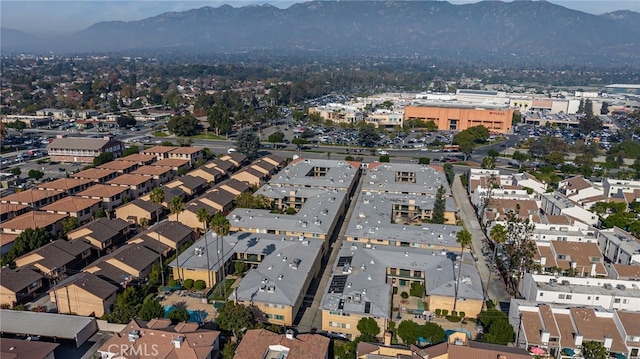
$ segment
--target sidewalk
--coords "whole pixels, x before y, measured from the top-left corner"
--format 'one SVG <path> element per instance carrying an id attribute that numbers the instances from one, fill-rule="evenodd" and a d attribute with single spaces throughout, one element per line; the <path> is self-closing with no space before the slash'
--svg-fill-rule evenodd
<path id="1" fill-rule="evenodd" d="M 476 216 L 475 211 L 468 198 L 466 189 L 463 187 L 459 176 L 456 176 L 452 188 L 452 192 L 456 203 L 458 207 L 460 217 L 463 222 L 465 227 L 472 234 L 472 251 L 476 260 L 476 265 L 482 279 L 486 300 L 490 299 L 496 301 L 509 303 L 511 298 L 506 290 L 502 279 L 495 269 L 491 276 L 491 280 L 489 283 L 491 257 L 484 256 L 482 252 L 492 252 L 486 245 L 488 240 L 479 223 Z"/>

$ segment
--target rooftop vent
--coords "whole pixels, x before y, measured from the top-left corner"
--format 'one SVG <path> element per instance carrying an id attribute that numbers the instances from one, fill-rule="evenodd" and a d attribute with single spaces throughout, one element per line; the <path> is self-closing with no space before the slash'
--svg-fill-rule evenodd
<path id="1" fill-rule="evenodd" d="M 138 330 L 132 330 L 128 335 L 129 342 L 130 341 L 134 341 L 140 338 L 140 331 Z"/>
<path id="2" fill-rule="evenodd" d="M 183 337 L 185 336 L 179 336 L 172 340 L 172 344 L 173 344 L 175 348 L 181 348 L 181 345 L 185 338 Z"/>

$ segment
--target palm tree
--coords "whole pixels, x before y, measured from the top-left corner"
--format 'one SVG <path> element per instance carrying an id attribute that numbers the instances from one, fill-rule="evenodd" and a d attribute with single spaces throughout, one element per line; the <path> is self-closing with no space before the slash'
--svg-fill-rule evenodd
<path id="1" fill-rule="evenodd" d="M 176 222 L 180 223 L 179 222 L 179 215 L 183 210 L 183 203 L 182 198 L 178 196 L 174 196 L 169 204 L 169 208 L 171 213 L 176 215 Z M 178 274 L 178 278 L 180 282 L 182 282 L 179 264 L 179 248 L 176 248 L 176 263 Z M 177 231 L 177 226 L 176 228 L 176 233 Z"/>
<path id="2" fill-rule="evenodd" d="M 469 231 L 463 229 L 456 234 L 456 242 L 460 244 L 461 246 L 460 259 L 460 263 L 458 268 L 458 272 L 455 290 L 455 296 L 454 300 L 453 311 L 457 311 L 456 310 L 459 288 L 461 272 L 463 258 L 463 254 L 466 247 L 470 245 L 472 241 L 472 237 Z"/>
<path id="3" fill-rule="evenodd" d="M 207 267 L 207 284 L 208 286 L 212 285 L 211 281 L 210 272 L 210 265 L 208 247 L 207 231 L 208 223 L 210 219 L 210 216 L 208 212 L 205 208 L 200 208 L 196 213 L 197 218 L 199 222 L 203 224 L 203 237 L 205 241 L 205 251 Z"/>
<path id="4" fill-rule="evenodd" d="M 497 249 L 499 245 L 505 243 L 508 235 L 506 229 L 503 225 L 499 224 L 495 224 L 491 229 L 490 234 L 490 238 L 494 241 L 493 246 L 494 244 L 493 261 L 497 269 L 497 260 L 496 262 L 497 254 Z M 487 286 L 491 278 L 492 271 L 490 268 L 489 274 L 489 278 L 487 284 Z"/>
<path id="5" fill-rule="evenodd" d="M 164 202 L 165 198 L 164 191 L 158 187 L 154 187 L 150 194 L 150 198 L 151 202 L 158 205 L 158 209 L 156 213 L 156 221 L 157 227 L 159 226 L 160 214 L 160 205 Z M 161 271 L 162 285 L 164 288 L 165 284 L 164 269 L 163 267 L 162 252 L 159 252 L 160 271 Z M 160 234 L 157 230 L 158 241 L 160 244 Z"/>
<path id="6" fill-rule="evenodd" d="M 223 262 L 224 260 L 224 246 L 223 237 L 229 234 L 230 226 L 228 219 L 221 212 L 217 212 L 213 217 L 211 221 L 211 227 L 216 234 L 216 248 L 219 244 L 221 249 L 216 251 L 217 259 L 217 263 L 220 264 L 220 252 L 222 252 Z M 219 266 L 222 271 L 222 278 L 225 279 L 226 275 L 225 270 L 226 272 L 225 264 L 223 263 Z M 224 295 L 226 299 L 226 287 L 223 282 L 223 286 L 225 291 Z"/>

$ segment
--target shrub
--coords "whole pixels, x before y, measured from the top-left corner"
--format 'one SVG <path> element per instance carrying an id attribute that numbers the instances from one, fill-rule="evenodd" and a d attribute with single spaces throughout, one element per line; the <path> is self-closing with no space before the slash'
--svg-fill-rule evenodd
<path id="1" fill-rule="evenodd" d="M 454 310 L 451 312 L 452 317 L 453 316 L 458 316 L 458 312 Z"/>
<path id="2" fill-rule="evenodd" d="M 198 290 L 202 290 L 206 288 L 206 282 L 203 280 L 196 280 L 194 284 L 194 289 Z"/>
<path id="3" fill-rule="evenodd" d="M 422 298 L 425 292 L 425 286 L 419 283 L 412 283 L 410 289 L 410 295 L 415 297 L 419 297 Z"/>
<path id="4" fill-rule="evenodd" d="M 466 317 L 466 313 L 462 311 L 460 313 L 459 311 L 459 315 L 461 318 L 465 318 Z"/>
<path id="5" fill-rule="evenodd" d="M 173 287 L 177 285 L 177 281 L 174 279 L 169 279 L 168 284 L 169 287 Z"/>
<path id="6" fill-rule="evenodd" d="M 442 310 L 440 309 L 435 309 L 435 314 L 438 316 L 440 316 L 442 312 Z"/>
<path id="7" fill-rule="evenodd" d="M 409 298 L 409 294 L 405 291 L 404 290 L 401 294 L 401 298 L 403 299 L 407 299 Z"/>
<path id="8" fill-rule="evenodd" d="M 442 315 L 446 317 L 447 315 L 448 317 L 449 311 L 447 309 L 443 309 L 442 311 Z"/>
<path id="9" fill-rule="evenodd" d="M 194 283 L 193 279 L 186 279 L 184 282 L 184 287 L 187 289 L 191 289 L 193 287 Z"/>
<path id="10" fill-rule="evenodd" d="M 451 322 L 459 322 L 463 319 L 457 316 L 449 315 L 451 316 L 446 316 L 446 319 Z"/>

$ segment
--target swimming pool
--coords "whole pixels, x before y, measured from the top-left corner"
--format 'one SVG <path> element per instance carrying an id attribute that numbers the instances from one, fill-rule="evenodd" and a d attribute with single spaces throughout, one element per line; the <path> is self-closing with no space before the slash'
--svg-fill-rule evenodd
<path id="1" fill-rule="evenodd" d="M 207 312 L 203 311 L 199 311 L 187 310 L 189 317 L 188 322 L 194 322 L 200 324 L 202 324 L 205 320 L 208 314 Z M 165 306 L 164 309 L 164 313 L 165 318 L 169 316 L 167 315 L 174 310 L 178 308 L 174 306 Z"/>

